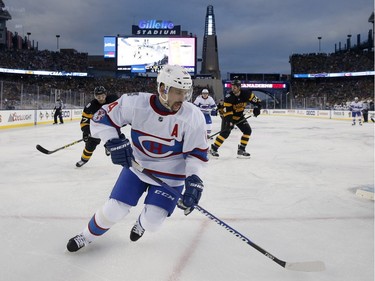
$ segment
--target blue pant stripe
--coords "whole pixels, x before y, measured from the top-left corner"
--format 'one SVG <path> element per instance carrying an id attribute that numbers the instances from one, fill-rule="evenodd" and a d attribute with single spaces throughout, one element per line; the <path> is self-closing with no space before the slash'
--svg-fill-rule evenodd
<path id="1" fill-rule="evenodd" d="M 105 229 L 98 226 L 95 220 L 95 214 L 91 219 L 88 225 L 88 226 L 90 233 L 96 236 L 98 236 L 102 235 L 107 231 L 110 229 Z"/>

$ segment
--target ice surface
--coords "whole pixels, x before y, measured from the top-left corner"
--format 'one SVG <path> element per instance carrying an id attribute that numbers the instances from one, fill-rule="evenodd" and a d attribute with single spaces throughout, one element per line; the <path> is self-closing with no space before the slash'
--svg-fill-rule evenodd
<path id="1" fill-rule="evenodd" d="M 83 148 L 83 142 L 50 155 L 45 155 L 34 149 L 37 143 L 48 149 L 55 149 L 80 138 L 81 134 L 78 122 L 67 122 L 63 125 L 49 125 L 0 131 L 0 250 L 0 281 L 48 281 L 70 280 L 79 281 L 126 280 L 137 281 L 256 280 L 373 281 L 374 277 L 374 202 L 355 195 L 357 188 L 374 188 L 374 123 L 351 127 L 351 121 L 320 120 L 304 118 L 262 116 L 249 118 L 253 133 L 247 150 L 252 154 L 252 159 L 236 159 L 236 152 L 241 133 L 235 129 L 220 149 L 220 159 L 211 159 L 204 175 L 205 190 L 200 205 L 278 258 L 290 262 L 298 262 L 320 260 L 325 262 L 326 271 L 314 273 L 295 272 L 284 269 L 197 211 L 186 217 L 177 209 L 157 233 L 147 232 L 136 244 L 129 241 L 129 231 L 143 207 L 142 203 L 135 207 L 127 217 L 86 248 L 76 253 L 68 253 L 65 249 L 67 241 L 82 230 L 93 214 L 106 200 L 121 168 L 112 164 L 101 144 L 88 164 L 80 168 L 75 167 Z M 213 133 L 219 130 L 219 117 L 214 117 Z"/>

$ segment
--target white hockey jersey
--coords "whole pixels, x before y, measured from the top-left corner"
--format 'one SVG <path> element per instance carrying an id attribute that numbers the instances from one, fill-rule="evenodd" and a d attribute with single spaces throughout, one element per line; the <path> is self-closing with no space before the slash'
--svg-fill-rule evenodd
<path id="1" fill-rule="evenodd" d="M 216 104 L 214 100 L 211 96 L 208 96 L 205 100 L 200 94 L 199 97 L 198 95 L 194 101 L 194 104 L 198 107 L 199 107 L 201 111 L 205 114 L 210 114 L 213 109 L 214 111 L 217 107 Z"/>
<path id="2" fill-rule="evenodd" d="M 363 105 L 361 101 L 354 101 L 352 102 L 351 102 L 350 106 L 350 110 L 353 112 L 361 112 L 363 108 Z"/>
<path id="3" fill-rule="evenodd" d="M 124 125 L 131 125 L 131 138 L 134 158 L 141 166 L 171 186 L 176 186 L 184 184 L 185 177 L 195 174 L 201 177 L 201 169 L 208 160 L 208 143 L 206 137 L 206 126 L 204 117 L 193 104 L 186 102 L 183 103 L 179 111 L 175 113 L 160 111 L 156 106 L 156 102 L 157 96 L 149 93 L 130 93 L 122 95 L 117 101 L 103 106 L 93 117 L 90 128 L 92 136 L 100 138 L 104 143 L 111 139 L 119 137 L 118 132 Z M 131 168 L 143 181 L 151 184 L 155 184 L 155 182 L 136 170 Z"/>

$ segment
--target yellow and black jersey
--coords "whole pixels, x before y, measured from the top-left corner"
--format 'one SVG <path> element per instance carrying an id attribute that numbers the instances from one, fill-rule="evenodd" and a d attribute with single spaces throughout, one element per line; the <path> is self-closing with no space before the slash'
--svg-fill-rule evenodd
<path id="1" fill-rule="evenodd" d="M 89 124 L 90 126 L 90 119 L 92 119 L 93 115 L 105 104 L 108 104 L 113 102 L 117 100 L 119 96 L 113 95 L 107 95 L 106 99 L 104 104 L 100 104 L 98 100 L 94 99 L 89 103 L 86 105 L 84 109 L 82 114 L 82 118 L 80 122 L 80 126 L 82 131 L 88 134 L 90 133 Z"/>
<path id="2" fill-rule="evenodd" d="M 234 121 L 235 122 L 239 120 L 243 115 L 245 109 L 248 104 L 250 103 L 258 107 L 259 109 L 261 106 L 261 101 L 253 92 L 249 90 L 245 90 L 241 89 L 240 95 L 236 97 L 232 91 L 225 95 L 224 100 L 224 118 L 230 122 Z"/>

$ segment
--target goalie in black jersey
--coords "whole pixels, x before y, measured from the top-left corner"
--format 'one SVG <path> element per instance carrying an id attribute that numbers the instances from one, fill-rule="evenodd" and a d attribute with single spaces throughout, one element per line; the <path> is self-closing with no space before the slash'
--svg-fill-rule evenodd
<path id="1" fill-rule="evenodd" d="M 235 125 L 240 129 L 243 134 L 240 140 L 240 144 L 238 145 L 237 156 L 239 158 L 250 158 L 250 154 L 245 149 L 251 136 L 252 130 L 244 115 L 244 111 L 247 105 L 250 103 L 254 105 L 253 114 L 256 118 L 260 114 L 261 106 L 261 101 L 251 90 L 241 90 L 241 81 L 235 79 L 232 83 L 232 89 L 224 98 L 224 106 L 222 124 L 220 134 L 216 138 L 214 142 L 211 146 L 210 153 L 213 157 L 219 157 L 218 150 L 225 140 L 230 134 Z"/>
<path id="2" fill-rule="evenodd" d="M 98 144 L 100 144 L 101 139 L 91 137 L 90 130 L 90 121 L 95 113 L 102 107 L 102 105 L 111 103 L 117 100 L 119 96 L 113 95 L 108 95 L 106 90 L 103 86 L 99 86 L 94 89 L 94 97 L 96 98 L 86 105 L 83 111 L 81 120 L 80 125 L 83 135 L 83 139 L 85 143 L 85 147 L 83 151 L 81 156 L 81 160 L 76 163 L 76 167 L 80 167 L 87 163 L 91 157 Z"/>

